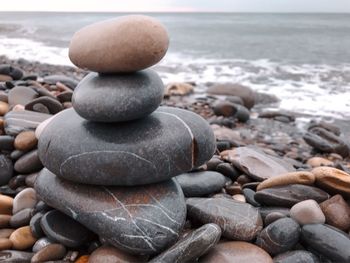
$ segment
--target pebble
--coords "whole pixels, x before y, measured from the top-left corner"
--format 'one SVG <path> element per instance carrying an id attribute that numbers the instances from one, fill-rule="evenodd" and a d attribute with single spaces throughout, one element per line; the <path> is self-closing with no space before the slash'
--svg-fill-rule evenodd
<path id="1" fill-rule="evenodd" d="M 125 191 L 125 187 L 106 187 L 83 185 L 76 187 L 76 185 L 67 181 L 61 180 L 47 170 L 45 168 L 37 179 L 35 184 L 35 188 L 42 200 L 49 205 L 64 212 L 96 233 L 102 238 L 111 244 L 125 251 L 137 254 L 156 254 L 175 242 L 185 222 L 186 214 L 186 208 L 183 194 L 180 187 L 175 180 L 169 180 L 158 184 L 154 184 L 146 186 L 134 186 Z M 67 229 L 62 221 L 62 231 Z M 47 234 L 45 230 L 42 223 L 43 230 Z M 147 239 L 143 237 L 147 234 Z M 90 198 L 92 195 L 94 199 Z"/>
<path id="2" fill-rule="evenodd" d="M 345 233 L 333 227 L 327 225 L 321 224 L 310 224 L 302 226 L 301 237 L 302 241 L 309 247 L 327 258 L 332 261 L 339 262 L 350 262 L 350 237 Z"/>
<path id="3" fill-rule="evenodd" d="M 36 105 L 40 105 L 44 106 L 47 110 L 48 111 L 43 113 L 55 114 L 63 110 L 63 106 L 62 105 L 58 100 L 48 96 L 42 96 L 40 97 L 35 99 L 25 105 L 25 109 L 27 110 L 31 110 L 38 111 Z"/>
<path id="4" fill-rule="evenodd" d="M 28 151 L 34 148 L 37 144 L 37 139 L 35 136 L 35 132 L 33 131 L 23 131 L 17 135 L 14 142 L 14 146 L 17 150 L 22 151 Z"/>
<path id="5" fill-rule="evenodd" d="M 285 218 L 286 216 L 285 214 L 278 212 L 272 212 L 268 214 L 267 214 L 265 218 L 264 219 L 264 226 L 267 226 L 276 221 L 282 218 Z"/>
<path id="6" fill-rule="evenodd" d="M 229 178 L 233 181 L 236 181 L 239 175 L 239 172 L 229 163 L 220 163 L 216 166 L 215 170 L 220 173 Z"/>
<path id="7" fill-rule="evenodd" d="M 180 185 L 185 196 L 186 197 L 199 197 L 207 195 L 218 192 L 225 186 L 227 180 L 223 175 L 217 172 L 209 171 L 201 171 L 199 172 L 185 173 L 175 177 L 177 181 Z"/>
<path id="8" fill-rule="evenodd" d="M 88 241 L 91 235 L 90 231 L 82 225 L 68 216 L 56 210 L 48 211 L 44 216 L 42 216 L 40 224 L 43 231 L 49 239 L 53 240 L 64 245 L 68 247 L 78 247 L 82 245 L 87 241 Z"/>
<path id="9" fill-rule="evenodd" d="M 188 83 L 175 82 L 167 84 L 165 91 L 165 95 L 168 96 L 176 95 L 177 96 L 182 96 L 190 94 L 194 92 L 194 86 Z"/>
<path id="10" fill-rule="evenodd" d="M 13 208 L 12 213 L 15 214 L 20 211 L 26 208 L 34 208 L 36 204 L 38 201 L 36 194 L 36 191 L 32 188 L 26 188 L 18 194 L 16 196 L 13 201 Z"/>
<path id="11" fill-rule="evenodd" d="M 5 250 L 11 249 L 13 245 L 11 241 L 12 240 L 10 240 L 6 238 L 0 238 L 0 251 Z M 1 263 L 1 259 L 0 261 Z"/>
<path id="12" fill-rule="evenodd" d="M 25 105 L 34 99 L 38 97 L 38 93 L 31 88 L 30 87 L 18 86 L 11 89 L 8 94 L 8 101 L 10 106 L 21 105 Z"/>
<path id="13" fill-rule="evenodd" d="M 41 227 L 41 219 L 44 214 L 43 212 L 38 212 L 31 218 L 29 223 L 31 230 L 32 234 L 37 238 L 39 238 L 43 236 L 44 234 Z"/>
<path id="14" fill-rule="evenodd" d="M 14 110 L 10 112 L 4 117 L 5 123 L 5 131 L 7 135 L 16 135 L 25 130 L 32 130 L 36 129 L 39 124 L 45 120 L 51 117 L 52 115 L 41 113 L 30 111 L 20 110 L 22 111 L 14 111 Z"/>
<path id="15" fill-rule="evenodd" d="M 220 84 L 214 85 L 210 87 L 207 89 L 207 93 L 216 95 L 220 95 L 233 96 L 239 97 L 243 100 L 244 106 L 250 109 L 254 106 L 255 102 L 255 100 L 254 91 L 250 88 L 246 86 L 241 85 L 239 84 L 227 83 L 225 84 Z"/>
<path id="16" fill-rule="evenodd" d="M 345 197 L 350 197 L 350 175 L 347 173 L 341 170 L 335 168 L 329 167 L 316 167 L 318 168 L 314 168 L 311 172 L 315 175 L 316 179 L 316 185 L 330 193 L 337 194 L 341 194 Z"/>
<path id="17" fill-rule="evenodd" d="M 54 243 L 55 242 L 46 237 L 44 237 L 39 239 L 38 239 L 33 246 L 32 249 L 33 252 L 36 253 L 41 250 L 45 247 L 49 245 Z"/>
<path id="18" fill-rule="evenodd" d="M 89 69 L 91 71 L 103 73 L 114 73 L 135 72 L 149 67 L 155 64 L 161 60 L 165 54 L 168 48 L 169 40 L 167 32 L 163 25 L 155 19 L 147 16 L 139 15 L 133 15 L 129 16 L 123 16 L 116 19 L 108 20 L 90 25 L 76 32 L 72 38 L 69 48 L 69 58 L 77 67 Z"/>
<path id="19" fill-rule="evenodd" d="M 78 85 L 78 81 L 70 77 L 63 75 L 48 75 L 50 76 L 45 76 L 43 79 L 44 82 L 49 84 L 56 85 L 58 84 L 56 83 L 61 83 L 63 84 L 72 90 L 74 90 L 77 85 Z"/>
<path id="20" fill-rule="evenodd" d="M 300 228 L 297 222 L 290 218 L 282 218 L 270 224 L 260 232 L 257 238 L 255 243 L 260 247 L 269 253 L 269 254 L 274 255 L 285 252 L 292 249 L 299 241 L 300 233 Z"/>
<path id="21" fill-rule="evenodd" d="M 27 174 L 36 172 L 41 170 L 42 168 L 43 167 L 38 155 L 38 150 L 36 149 L 33 150 L 27 153 L 22 156 L 16 161 L 14 165 L 14 169 L 19 173 Z"/>
<path id="22" fill-rule="evenodd" d="M 6 238 L 10 237 L 10 236 L 15 230 L 16 229 L 3 228 L 1 229 L 0 230 L 0 238 Z"/>
<path id="23" fill-rule="evenodd" d="M 2 154 L 0 154 L 0 187 L 1 185 L 5 185 L 9 182 L 13 175 L 13 164 L 11 160 L 9 158 Z M 0 210 L 1 212 L 1 207 Z"/>
<path id="24" fill-rule="evenodd" d="M 21 69 L 8 64 L 3 64 L 1 65 L 0 66 L 0 73 L 1 75 L 5 75 L 9 76 L 14 80 L 18 80 L 22 78 L 23 76 L 23 71 Z"/>
<path id="25" fill-rule="evenodd" d="M 297 221 L 300 225 L 311 224 L 324 224 L 326 219 L 318 203 L 314 200 L 306 200 L 296 204 L 291 208 L 290 213 L 290 217 Z"/>
<path id="26" fill-rule="evenodd" d="M 198 222 L 202 224 L 210 223 L 214 223 L 220 226 L 223 236 L 227 238 L 236 240 L 249 241 L 255 238 L 262 228 L 262 220 L 259 211 L 254 207 L 249 204 L 226 198 L 188 198 L 186 202 L 187 206 L 187 215 L 191 222 Z"/>
<path id="27" fill-rule="evenodd" d="M 6 215 L 0 214 L 0 229 L 3 228 L 9 227 L 10 219 L 11 219 L 11 215 Z"/>
<path id="28" fill-rule="evenodd" d="M 255 191 L 251 190 L 253 189 L 246 188 L 244 189 L 243 190 L 243 194 L 247 202 L 252 205 L 256 207 L 260 207 L 261 206 L 260 203 L 257 202 L 254 197 L 255 195 Z"/>
<path id="29" fill-rule="evenodd" d="M 0 214 L 10 215 L 12 214 L 13 204 L 14 201 L 13 198 L 5 195 L 1 195 L 0 193 Z"/>
<path id="30" fill-rule="evenodd" d="M 16 189 L 20 187 L 24 187 L 26 186 L 25 181 L 26 175 L 17 175 L 13 177 L 12 177 L 10 181 L 8 182 L 8 186 L 12 189 Z"/>
<path id="31" fill-rule="evenodd" d="M 232 163 L 236 167 L 254 179 L 260 181 L 276 176 L 290 172 L 295 170 L 292 165 L 281 159 L 275 157 L 269 156 L 261 152 L 251 148 L 245 147 L 239 147 L 232 150 L 221 152 L 221 156 L 226 160 Z"/>
<path id="32" fill-rule="evenodd" d="M 55 260 L 59 260 L 63 258 L 64 257 L 66 253 L 66 249 L 63 245 L 59 244 L 49 244 L 36 253 L 34 255 L 31 260 L 32 263 L 41 262 L 51 261 Z"/>
<path id="33" fill-rule="evenodd" d="M 182 238 L 175 244 L 171 247 L 150 261 L 150 263 L 165 262 L 179 263 L 184 262 L 191 262 L 210 251 L 219 241 L 221 236 L 221 231 L 220 227 L 215 224 L 207 224 L 193 231 L 192 231 Z"/>
<path id="34" fill-rule="evenodd" d="M 32 214 L 32 209 L 30 208 L 26 208 L 22 210 L 21 210 L 12 216 L 10 222 L 11 227 L 16 228 L 28 225 L 30 221 Z"/>
<path id="35" fill-rule="evenodd" d="M 346 231 L 350 229 L 350 208 L 348 204 L 346 202 L 341 195 L 338 194 L 327 200 L 321 203 L 320 206 L 324 214 L 326 219 L 326 223 L 337 228 L 341 230 Z"/>
<path id="36" fill-rule="evenodd" d="M 281 186 L 285 185 L 296 184 L 313 185 L 315 181 L 315 175 L 310 172 L 304 171 L 300 171 L 298 172 L 294 172 L 278 175 L 274 177 L 269 178 L 262 182 L 257 186 L 257 191 L 264 189 L 277 186 Z"/>
<path id="37" fill-rule="evenodd" d="M 334 163 L 331 161 L 327 159 L 320 157 L 313 157 L 307 160 L 306 164 L 312 167 L 313 168 L 323 166 L 334 166 Z"/>
<path id="38" fill-rule="evenodd" d="M 273 258 L 273 262 L 276 263 L 321 263 L 317 257 L 313 254 L 310 252 L 303 250 L 293 250 L 295 251 L 290 251 L 280 254 Z"/>
<path id="39" fill-rule="evenodd" d="M 14 138 L 11 136 L 5 135 L 1 135 L 0 138 L 0 151 L 7 152 L 11 152 L 14 148 Z"/>
<path id="40" fill-rule="evenodd" d="M 33 253 L 20 251 L 10 250 L 2 250 L 4 251 L 0 251 L 0 262 L 17 263 L 25 263 L 30 262 L 31 259 L 33 255 Z"/>
<path id="41" fill-rule="evenodd" d="M 237 201 L 245 203 L 246 201 L 245 196 L 241 194 L 235 194 L 237 195 L 233 195 L 232 198 Z"/>
<path id="42" fill-rule="evenodd" d="M 235 262 L 244 263 L 251 263 L 255 262 L 264 263 L 273 263 L 272 259 L 269 254 L 262 249 L 255 245 L 247 242 L 237 241 L 232 241 L 228 242 L 223 242 L 217 245 L 212 249 L 205 255 L 199 259 L 199 263 L 231 263 Z"/>
<path id="43" fill-rule="evenodd" d="M 45 167 L 58 176 L 75 182 L 99 185 L 141 185 L 163 181 L 199 166 L 212 157 L 216 147 L 213 133 L 206 121 L 199 116 L 189 111 L 167 107 L 159 107 L 154 113 L 136 122 L 131 122 L 108 124 L 89 122 L 83 119 L 71 109 L 62 111 L 52 119 L 41 134 L 38 146 L 39 150 L 39 156 Z"/>
<path id="44" fill-rule="evenodd" d="M 9 106 L 8 103 L 1 101 L 0 102 L 0 116 L 4 116 L 9 110 Z"/>
<path id="45" fill-rule="evenodd" d="M 89 262 L 94 263 L 140 263 L 147 262 L 146 257 L 131 255 L 124 252 L 114 247 L 106 245 L 98 248 L 91 254 L 89 258 Z"/>
<path id="46" fill-rule="evenodd" d="M 145 117 L 157 109 L 163 99 L 164 87 L 162 80 L 154 70 L 145 70 L 136 73 L 125 75 L 99 75 L 96 73 L 90 73 L 80 82 L 74 92 L 72 100 L 72 104 L 77 113 L 85 119 L 100 122 L 120 122 L 133 120 Z"/>
<path id="47" fill-rule="evenodd" d="M 25 226 L 20 228 L 19 228 L 14 231 L 9 238 L 12 242 L 13 244 L 13 248 L 17 250 L 24 250 L 28 249 L 32 247 L 36 241 L 36 239 L 32 234 L 29 226 Z"/>
<path id="48" fill-rule="evenodd" d="M 297 203 L 305 200 L 312 199 L 319 203 L 324 201 L 328 199 L 329 195 L 321 189 L 311 186 L 304 185 L 298 184 L 292 184 L 292 185 L 273 187 L 261 190 L 256 192 L 255 196 L 255 200 L 260 203 L 269 206 L 278 206 L 291 207 Z"/>

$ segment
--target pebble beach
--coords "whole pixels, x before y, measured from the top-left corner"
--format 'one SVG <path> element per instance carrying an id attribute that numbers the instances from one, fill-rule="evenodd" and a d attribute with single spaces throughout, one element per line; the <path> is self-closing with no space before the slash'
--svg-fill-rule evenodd
<path id="1" fill-rule="evenodd" d="M 301 112 L 287 111 L 271 107 L 281 99 L 276 96 L 255 91 L 251 87 L 235 82 L 208 83 L 199 93 L 195 82 L 164 82 L 158 74 L 155 67 L 167 53 L 169 37 L 163 25 L 155 19 L 143 16 L 127 16 L 91 25 L 80 30 L 73 36 L 69 49 L 69 57 L 76 67 L 53 65 L 21 59 L 12 60 L 4 56 L 0 58 L 0 262 L 151 262 L 155 263 L 210 262 L 259 262 L 292 263 L 350 262 L 350 123 L 341 119 L 323 121 Z"/>

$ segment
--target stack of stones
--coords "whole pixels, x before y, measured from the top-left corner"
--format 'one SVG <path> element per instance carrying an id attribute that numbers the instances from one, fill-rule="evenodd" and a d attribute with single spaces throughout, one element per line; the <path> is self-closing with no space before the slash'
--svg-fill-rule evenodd
<path id="1" fill-rule="evenodd" d="M 98 235 L 102 243 L 107 243 L 131 254 L 142 255 L 156 255 L 177 241 L 186 219 L 186 205 L 181 188 L 173 177 L 202 165 L 211 158 L 215 150 L 215 139 L 211 129 L 205 120 L 191 112 L 179 109 L 159 106 L 163 97 L 163 84 L 156 72 L 147 68 L 159 62 L 167 51 L 169 40 L 165 28 L 156 20 L 143 16 L 127 16 L 87 26 L 74 34 L 69 50 L 70 60 L 79 67 L 93 71 L 82 80 L 74 91 L 72 101 L 73 109 L 64 110 L 40 125 L 36 131 L 39 140 L 38 145 L 39 157 L 45 167 L 36 180 L 35 188 L 40 198 L 47 204 L 68 215 L 88 228 Z"/>

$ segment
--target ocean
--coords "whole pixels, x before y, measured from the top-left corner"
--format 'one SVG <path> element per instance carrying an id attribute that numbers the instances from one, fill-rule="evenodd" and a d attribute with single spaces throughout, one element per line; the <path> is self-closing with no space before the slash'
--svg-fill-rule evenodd
<path id="1" fill-rule="evenodd" d="M 202 92 L 210 83 L 237 82 L 251 87 L 255 90 L 276 95 L 282 100 L 279 105 L 280 109 L 302 112 L 316 117 L 350 119 L 350 14 L 248 14 L 226 13 L 150 13 L 163 22 L 168 29 L 171 41 L 169 51 L 160 64 L 155 67 L 165 83 L 176 81 L 190 81 L 196 83 L 198 91 Z M 84 26 L 94 22 L 119 16 L 125 14 L 107 13 L 0 13 L 0 55 L 5 55 L 13 59 L 20 58 L 54 64 L 71 65 L 67 55 L 69 42 L 74 32 Z"/>

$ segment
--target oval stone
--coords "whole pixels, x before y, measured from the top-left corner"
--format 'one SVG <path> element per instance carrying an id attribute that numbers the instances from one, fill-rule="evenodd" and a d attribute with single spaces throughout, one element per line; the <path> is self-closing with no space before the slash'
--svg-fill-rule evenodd
<path id="1" fill-rule="evenodd" d="M 277 256 L 273 258 L 274 263 L 297 263 L 295 262 L 304 263 L 321 263 L 317 257 L 313 254 L 310 252 L 302 250 L 294 250 L 296 251 L 291 251 L 280 254 Z"/>
<path id="2" fill-rule="evenodd" d="M 164 87 L 162 81 L 156 72 L 152 70 L 144 70 L 133 74 L 119 75 L 99 75 L 96 73 L 90 73 L 80 82 L 74 92 L 72 100 L 73 107 L 80 116 L 88 120 L 102 122 L 117 122 L 133 120 L 147 116 L 155 110 L 160 104 L 163 97 Z"/>
<path id="3" fill-rule="evenodd" d="M 0 157 L 0 185 L 4 185 L 7 184 L 13 175 L 13 164 L 11 160 L 7 157 L 5 155 L 1 154 Z"/>
<path id="4" fill-rule="evenodd" d="M 97 234 L 105 241 L 129 253 L 136 254 L 156 254 L 173 244 L 178 238 L 180 232 L 185 222 L 186 214 L 186 208 L 183 194 L 180 187 L 175 180 L 169 180 L 162 183 L 147 186 L 125 187 L 116 187 L 81 185 L 70 183 L 69 181 L 60 179 L 45 168 L 36 180 L 35 188 L 43 201 L 70 216 Z"/>
<path id="5" fill-rule="evenodd" d="M 166 107 L 161 107 L 150 115 L 135 122 L 106 124 L 86 121 L 82 118 L 72 109 L 65 110 L 55 116 L 47 125 L 40 136 L 38 145 L 39 156 L 45 167 L 58 176 L 79 183 L 99 185 L 142 185 L 165 180 L 199 166 L 211 158 L 216 148 L 214 135 L 209 125 L 202 117 L 191 112 L 179 109 Z"/>
<path id="6" fill-rule="evenodd" d="M 147 68 L 155 64 L 161 60 L 168 49 L 169 41 L 167 32 L 163 25 L 155 19 L 147 16 L 137 15 L 123 16 L 118 18 L 104 21 L 87 26 L 75 33 L 71 41 L 69 48 L 69 59 L 78 67 L 101 73 L 112 73 L 133 72 Z"/>

